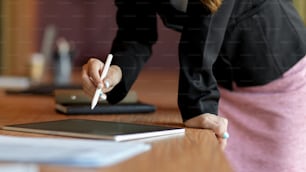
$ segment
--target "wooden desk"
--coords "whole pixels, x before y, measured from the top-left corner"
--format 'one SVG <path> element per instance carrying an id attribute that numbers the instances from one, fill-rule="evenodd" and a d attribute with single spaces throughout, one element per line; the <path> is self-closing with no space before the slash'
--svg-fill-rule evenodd
<path id="1" fill-rule="evenodd" d="M 66 116 L 55 112 L 54 107 L 54 100 L 52 96 L 36 96 L 14 95 L 7 95 L 2 91 L 0 91 L 0 107 L 1 111 L 0 120 L 0 126 L 3 125 L 32 122 L 55 120 L 75 118 L 118 121 L 142 123 L 149 123 L 162 124 L 176 126 L 182 126 L 181 118 L 176 105 L 177 86 L 176 73 L 165 74 L 158 76 L 158 72 L 148 72 L 141 75 L 133 88 L 139 93 L 140 100 L 157 105 L 157 111 L 152 114 L 110 115 L 94 115 Z M 159 171 L 164 172 L 191 172 L 204 171 L 215 172 L 232 171 L 229 164 L 219 146 L 217 140 L 212 132 L 208 130 L 187 128 L 184 136 L 173 136 L 166 138 L 163 137 L 145 141 L 153 145 L 151 150 L 128 160 L 113 166 L 95 169 L 87 168 L 79 168 L 63 166 L 49 165 L 40 165 L 40 172 L 103 172 L 144 172 L 155 172 Z M 43 137 L 56 137 L 56 136 L 33 134 L 0 130 L 0 134 L 5 135 Z M 157 77 L 161 80 L 156 82 Z M 161 95 L 164 98 L 160 99 Z"/>

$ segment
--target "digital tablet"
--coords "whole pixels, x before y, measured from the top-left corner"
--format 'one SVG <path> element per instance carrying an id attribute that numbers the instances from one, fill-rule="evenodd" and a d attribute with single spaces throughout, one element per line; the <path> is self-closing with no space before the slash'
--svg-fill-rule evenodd
<path id="1" fill-rule="evenodd" d="M 65 120 L 61 120 L 42 122 L 31 123 L 11 125 L 7 125 L 2 127 L 2 129 L 6 130 L 26 132 L 55 135 L 75 137 L 83 138 L 98 139 L 104 139 L 118 141 L 123 141 L 139 139 L 160 136 L 170 135 L 177 134 L 181 134 L 185 132 L 185 128 L 154 125 L 150 125 L 131 123 L 118 122 L 108 121 L 88 120 L 82 119 L 67 119 Z"/>
<path id="2" fill-rule="evenodd" d="M 57 112 L 67 115 L 75 115 L 94 114 L 98 114 L 102 115 L 107 114 L 149 114 L 156 111 L 156 107 L 154 105 L 146 103 L 139 101 L 136 91 L 131 90 L 122 101 L 116 104 L 108 104 L 106 100 L 101 100 L 94 109 L 91 109 L 91 99 L 85 94 L 83 90 L 79 89 L 57 89 L 54 91 L 55 103 L 55 108 Z"/>
<path id="3" fill-rule="evenodd" d="M 156 107 L 153 105 L 140 102 L 136 102 L 138 103 L 120 104 L 116 104 L 110 105 L 112 104 L 99 104 L 93 109 L 91 109 L 91 105 L 87 103 L 88 104 L 55 104 L 55 108 L 56 112 L 67 115 L 85 115 L 85 114 L 89 115 L 96 114 L 100 115 L 113 114 L 150 114 L 156 111 Z"/>

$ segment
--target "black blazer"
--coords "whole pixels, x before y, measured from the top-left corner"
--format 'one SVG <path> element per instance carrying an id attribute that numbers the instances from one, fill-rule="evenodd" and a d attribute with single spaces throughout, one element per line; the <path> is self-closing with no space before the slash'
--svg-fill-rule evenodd
<path id="1" fill-rule="evenodd" d="M 180 69 L 178 103 L 183 119 L 183 121 L 204 113 L 210 113 L 217 114 L 219 95 L 217 85 L 230 89 L 234 81 L 238 86 L 252 86 L 265 84 L 282 76 L 282 74 L 299 61 L 306 53 L 306 28 L 295 10 L 291 0 L 223 0 L 223 4 L 216 14 L 211 15 L 207 9 L 201 4 L 200 0 L 189 0 L 187 12 L 183 13 L 176 10 L 165 0 L 115 0 L 118 10 L 117 15 L 118 31 L 111 51 L 115 56 L 113 63 L 119 65 L 123 70 L 123 79 L 108 96 L 109 103 L 115 103 L 122 99 L 131 87 L 142 67 L 151 54 L 151 48 L 157 39 L 156 16 L 160 15 L 165 25 L 182 32 L 179 50 Z"/>

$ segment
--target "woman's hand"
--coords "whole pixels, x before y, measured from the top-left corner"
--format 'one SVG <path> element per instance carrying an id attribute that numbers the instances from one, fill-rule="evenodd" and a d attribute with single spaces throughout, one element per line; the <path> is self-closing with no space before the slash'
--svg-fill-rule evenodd
<path id="1" fill-rule="evenodd" d="M 104 63 L 98 59 L 94 58 L 90 58 L 87 63 L 83 65 L 82 72 L 82 86 L 85 93 L 92 97 L 94 94 L 97 87 L 103 88 L 102 89 L 103 93 L 106 93 L 110 91 L 119 83 L 122 78 L 122 72 L 119 66 L 115 65 L 111 65 L 107 74 L 103 81 L 100 79 L 101 75 L 104 65 Z"/>
<path id="2" fill-rule="evenodd" d="M 185 126 L 190 127 L 196 128 L 211 129 L 216 135 L 216 136 L 218 139 L 222 149 L 224 150 L 226 146 L 227 142 L 228 132 L 227 134 L 228 120 L 222 117 L 216 115 L 205 113 L 207 114 L 203 114 L 190 119 L 184 122 Z"/>

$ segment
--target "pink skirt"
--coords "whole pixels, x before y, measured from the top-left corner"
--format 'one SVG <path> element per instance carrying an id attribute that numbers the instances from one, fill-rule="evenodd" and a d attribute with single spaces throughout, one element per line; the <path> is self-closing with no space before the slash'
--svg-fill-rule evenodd
<path id="1" fill-rule="evenodd" d="M 225 152 L 228 159 L 236 172 L 306 172 L 306 56 L 282 76 L 283 77 L 263 86 L 245 87 L 239 87 L 235 86 L 233 92 L 220 87 L 221 96 L 219 106 L 219 115 L 229 119 L 229 124 L 228 129 L 230 136 Z"/>

